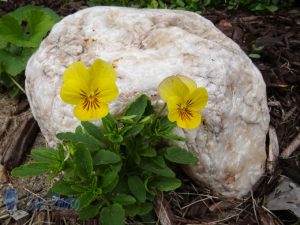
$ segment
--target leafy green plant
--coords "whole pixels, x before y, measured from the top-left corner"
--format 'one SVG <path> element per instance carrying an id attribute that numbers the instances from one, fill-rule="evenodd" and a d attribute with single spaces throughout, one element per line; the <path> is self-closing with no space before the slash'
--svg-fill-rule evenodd
<path id="1" fill-rule="evenodd" d="M 170 191 L 179 187 L 181 183 L 169 165 L 170 163 L 189 164 L 195 164 L 198 160 L 193 154 L 179 147 L 166 147 L 166 140 L 177 141 L 184 141 L 185 139 L 172 133 L 176 125 L 160 114 L 164 108 L 156 114 L 147 95 L 140 95 L 124 112 L 119 118 L 115 119 L 108 115 L 102 119 L 102 126 L 97 126 L 89 122 L 83 122 L 77 127 L 75 132 L 60 133 L 56 137 L 63 142 L 55 149 L 34 149 L 31 154 L 33 162 L 16 168 L 11 172 L 15 176 L 33 176 L 48 173 L 51 179 L 63 171 L 63 178 L 54 184 L 50 192 L 76 197 L 77 200 L 73 202 L 73 206 L 79 211 L 80 219 L 84 220 L 94 217 L 99 217 L 102 225 L 123 225 L 126 216 L 144 215 L 150 212 L 157 190 L 164 191 Z"/>
<path id="2" fill-rule="evenodd" d="M 200 12 L 204 7 L 221 7 L 226 6 L 230 9 L 245 8 L 252 11 L 264 11 L 275 12 L 280 8 L 287 7 L 291 7 L 295 0 L 167 0 L 144 0 L 140 1 L 134 0 L 88 0 L 87 3 L 88 6 L 105 5 L 110 5 L 125 6 L 141 8 L 161 8 L 180 9 L 192 11 L 196 12 Z"/>
<path id="3" fill-rule="evenodd" d="M 59 16 L 53 11 L 49 9 L 35 6 L 25 6 L 5 15 L 0 18 L 0 79 L 9 90 L 10 93 L 13 97 L 20 93 L 20 89 L 22 89 L 23 76 L 25 67 L 29 58 L 37 48 L 42 40 L 55 23 L 59 21 Z"/>

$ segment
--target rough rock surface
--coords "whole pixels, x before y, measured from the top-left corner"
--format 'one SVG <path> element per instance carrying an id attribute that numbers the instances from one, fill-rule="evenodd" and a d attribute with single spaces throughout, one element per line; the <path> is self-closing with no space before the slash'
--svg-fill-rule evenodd
<path id="1" fill-rule="evenodd" d="M 65 131 L 72 131 L 80 123 L 73 117 L 72 110 L 73 106 L 64 104 L 59 96 L 63 73 L 67 66 L 76 61 L 81 60 L 89 66 L 95 59 L 99 57 L 113 64 L 118 74 L 117 83 L 120 94 L 117 100 L 111 103 L 111 112 L 117 114 L 141 93 L 147 93 L 157 105 L 163 104 L 157 93 L 157 86 L 165 77 L 176 74 L 183 74 L 195 80 L 199 86 L 203 86 L 207 88 L 209 95 L 209 101 L 206 108 L 202 112 L 205 124 L 194 130 L 184 130 L 178 129 L 177 132 L 185 135 L 188 140 L 185 147 L 197 154 L 200 160 L 199 165 L 186 167 L 186 170 L 191 177 L 212 187 L 215 192 L 228 197 L 240 197 L 246 194 L 263 174 L 266 156 L 265 151 L 265 139 L 269 121 L 269 116 L 266 100 L 265 84 L 260 73 L 251 61 L 235 43 L 220 32 L 212 23 L 198 15 L 193 13 L 181 11 L 117 8 L 113 7 L 96 7 L 83 10 L 67 17 L 54 26 L 50 34 L 42 43 L 39 49 L 30 59 L 26 69 L 26 91 L 34 117 L 38 122 L 43 133 L 50 145 L 56 145 L 55 133 Z"/>

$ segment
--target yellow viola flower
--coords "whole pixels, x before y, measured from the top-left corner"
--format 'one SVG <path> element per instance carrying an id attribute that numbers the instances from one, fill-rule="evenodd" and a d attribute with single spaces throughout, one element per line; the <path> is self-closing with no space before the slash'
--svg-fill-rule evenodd
<path id="1" fill-rule="evenodd" d="M 159 94 L 163 100 L 167 103 L 168 113 L 168 119 L 172 122 L 176 121 L 177 125 L 182 128 L 193 129 L 200 125 L 202 117 L 200 111 L 202 109 L 205 107 L 208 100 L 208 93 L 206 89 L 202 87 L 197 88 L 196 82 L 186 76 L 180 75 L 176 75 L 165 78 L 160 84 L 158 88 Z"/>
<path id="2" fill-rule="evenodd" d="M 114 69 L 111 65 L 104 61 L 100 59 L 96 59 L 91 67 L 87 68 L 83 62 L 79 61 L 72 64 L 65 70 L 63 78 L 63 82 L 60 93 L 61 99 L 65 102 L 69 104 L 75 105 L 74 109 L 74 113 L 75 117 L 82 121 L 85 121 L 99 119 L 105 117 L 108 113 L 109 109 L 107 104 L 118 96 L 118 89 L 116 85 L 116 73 Z"/>

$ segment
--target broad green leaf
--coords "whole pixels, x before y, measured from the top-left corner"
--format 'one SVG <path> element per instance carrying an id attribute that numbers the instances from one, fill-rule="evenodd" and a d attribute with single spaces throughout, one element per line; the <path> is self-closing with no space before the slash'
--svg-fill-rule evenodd
<path id="1" fill-rule="evenodd" d="M 170 133 L 166 132 L 167 133 L 163 132 L 165 133 L 159 133 L 158 136 L 169 140 L 176 141 L 186 141 L 186 138 L 184 138 L 180 136 Z"/>
<path id="2" fill-rule="evenodd" d="M 56 182 L 50 190 L 49 192 L 52 193 L 60 194 L 62 195 L 69 196 L 74 195 L 79 193 L 71 188 L 72 183 L 64 181 L 59 181 L 57 182 Z"/>
<path id="3" fill-rule="evenodd" d="M 93 160 L 90 153 L 83 144 L 80 144 L 76 145 L 76 150 L 74 156 L 74 161 L 77 172 L 80 177 L 84 179 L 87 179 L 91 177 L 93 169 Z"/>
<path id="4" fill-rule="evenodd" d="M 94 124 L 90 122 L 86 121 L 82 121 L 81 124 L 87 133 L 95 138 L 100 141 L 103 141 L 104 139 L 104 137 L 102 129 Z"/>
<path id="5" fill-rule="evenodd" d="M 143 169 L 147 171 L 149 171 L 155 174 L 165 177 L 175 177 L 175 173 L 169 168 L 165 165 L 164 160 L 159 157 L 154 157 L 156 158 L 151 157 L 153 158 L 142 159 L 142 160 L 139 166 Z M 163 162 L 164 164 L 161 163 Z"/>
<path id="6" fill-rule="evenodd" d="M 102 188 L 103 186 L 103 191 L 106 193 L 111 191 L 117 186 L 119 179 L 118 172 L 114 171 L 109 171 L 111 172 L 106 173 L 104 177 L 103 176 Z"/>
<path id="7" fill-rule="evenodd" d="M 0 62 L 2 65 L 4 71 L 12 76 L 15 76 L 19 74 L 24 71 L 26 65 L 28 60 L 34 51 L 31 49 L 23 49 L 21 55 L 15 55 L 4 49 L 0 49 Z"/>
<path id="8" fill-rule="evenodd" d="M 141 202 L 145 202 L 146 198 L 146 189 L 145 189 L 143 181 L 137 176 L 129 176 L 128 179 L 128 186 L 132 194 Z"/>
<path id="9" fill-rule="evenodd" d="M 164 149 L 164 155 L 166 159 L 173 162 L 183 164 L 195 164 L 199 161 L 198 160 L 192 153 L 187 151 L 187 150 L 177 147 L 169 147 Z"/>
<path id="10" fill-rule="evenodd" d="M 137 116 L 133 118 L 134 121 L 138 121 L 143 115 L 146 109 L 148 103 L 148 99 L 150 99 L 145 95 L 144 94 L 139 97 L 132 103 L 129 106 L 126 110 L 124 116 L 130 116 L 135 115 Z"/>
<path id="11" fill-rule="evenodd" d="M 23 47 L 38 47 L 40 43 L 43 38 L 55 23 L 58 22 L 59 18 L 52 10 L 39 7 L 28 6 L 26 7 L 22 7 L 4 16 L 0 20 L 0 28 L 1 32 L 0 35 L 0 39 L 10 42 L 18 46 Z M 20 24 L 25 21 L 26 24 L 23 28 Z"/>
<path id="12" fill-rule="evenodd" d="M 141 156 L 148 157 L 155 157 L 157 154 L 156 150 L 154 148 L 148 147 L 146 147 L 142 149 L 141 150 L 139 153 Z"/>
<path id="13" fill-rule="evenodd" d="M 150 182 L 150 186 L 154 187 L 161 191 L 171 191 L 176 189 L 180 187 L 181 186 L 181 182 L 180 180 L 176 178 L 161 177 L 157 177 L 152 181 Z"/>
<path id="14" fill-rule="evenodd" d="M 118 162 L 121 161 L 121 157 L 117 154 L 113 152 L 106 150 L 99 150 L 101 151 L 97 151 L 93 158 L 93 161 L 94 165 L 100 165 L 113 164 Z"/>
<path id="15" fill-rule="evenodd" d="M 50 163 L 48 164 L 54 163 L 58 163 L 59 161 L 59 157 L 58 152 L 56 149 L 50 148 L 36 148 L 31 151 L 31 156 L 35 162 L 46 163 Z"/>
<path id="16" fill-rule="evenodd" d="M 121 205 L 117 203 L 114 203 L 114 204 L 108 207 L 106 207 L 102 208 L 100 215 L 101 224 L 104 225 L 124 225 L 125 223 L 125 211 Z"/>
<path id="17" fill-rule="evenodd" d="M 119 194 L 113 198 L 113 201 L 122 205 L 130 205 L 135 203 L 136 201 L 136 200 L 133 196 L 125 194 Z"/>
<path id="18" fill-rule="evenodd" d="M 14 176 L 22 176 L 20 177 L 27 176 L 36 176 L 49 172 L 49 169 L 48 164 L 42 163 L 32 163 L 28 164 L 22 165 L 18 167 L 13 169 L 11 173 Z"/>
<path id="19" fill-rule="evenodd" d="M 85 192 L 79 196 L 78 201 L 79 205 L 78 203 L 78 210 L 80 210 L 86 207 L 95 200 L 95 195 L 97 194 L 92 191 L 88 191 L 86 192 Z"/>
<path id="20" fill-rule="evenodd" d="M 86 146 L 89 151 L 93 152 L 101 148 L 103 144 L 93 137 L 87 134 L 77 134 L 70 132 L 66 132 L 64 133 L 59 133 L 56 135 L 59 140 L 68 141 L 74 144 L 82 143 Z"/>
<path id="21" fill-rule="evenodd" d="M 153 206 L 151 203 L 147 202 L 143 203 L 138 203 L 131 205 L 125 206 L 126 215 L 133 217 L 137 215 L 144 215 L 148 213 L 152 210 Z"/>
<path id="22" fill-rule="evenodd" d="M 99 205 L 90 205 L 86 207 L 81 210 L 80 209 L 79 216 L 80 220 L 87 220 L 93 218 L 97 216 L 99 212 Z"/>

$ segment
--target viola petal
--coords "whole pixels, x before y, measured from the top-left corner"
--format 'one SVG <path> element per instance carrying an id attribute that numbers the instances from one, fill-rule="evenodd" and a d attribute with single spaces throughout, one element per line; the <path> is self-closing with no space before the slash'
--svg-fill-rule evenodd
<path id="1" fill-rule="evenodd" d="M 189 93 L 191 93 L 196 90 L 197 86 L 196 82 L 193 80 L 185 76 L 181 75 L 176 75 L 188 88 L 189 89 Z"/>
<path id="2" fill-rule="evenodd" d="M 198 110 L 203 109 L 206 105 L 208 101 L 208 93 L 206 89 L 202 87 L 201 88 L 197 88 L 194 92 L 191 93 L 191 95 L 187 96 L 185 100 L 188 104 L 189 105 L 188 107 L 192 110 Z"/>
<path id="3" fill-rule="evenodd" d="M 175 96 L 180 97 L 185 96 L 188 92 L 189 94 L 189 89 L 185 83 L 177 76 L 171 76 L 169 77 L 168 77 L 161 82 L 158 88 L 159 94 L 162 99 L 167 102 L 168 100 L 168 98 Z"/>
<path id="4" fill-rule="evenodd" d="M 181 103 L 181 98 L 176 96 L 171 96 L 173 97 L 168 98 L 167 106 L 168 110 L 168 119 L 172 122 L 176 121 L 178 119 L 179 115 L 178 110 L 179 106 Z"/>
<path id="5" fill-rule="evenodd" d="M 74 114 L 76 118 L 82 121 L 96 120 L 105 117 L 108 113 L 109 109 L 107 104 L 105 103 L 99 102 L 97 103 L 99 107 L 92 107 L 90 104 L 89 107 L 85 106 L 83 99 L 80 103 L 81 104 L 76 105 L 74 109 Z"/>
<path id="6" fill-rule="evenodd" d="M 193 129 L 197 128 L 200 124 L 202 119 L 202 115 L 197 111 L 191 111 L 191 115 L 193 115 L 187 119 L 188 118 L 183 119 L 179 116 L 176 121 L 177 122 L 177 126 L 188 129 Z"/>
<path id="7" fill-rule="evenodd" d="M 65 70 L 63 78 L 63 83 L 61 89 L 60 95 L 63 101 L 64 101 L 69 104 L 78 104 L 78 102 L 82 99 L 81 92 L 82 91 L 87 92 L 89 91 L 88 82 L 90 78 L 88 71 L 86 67 L 83 62 L 79 61 L 72 64 Z"/>

